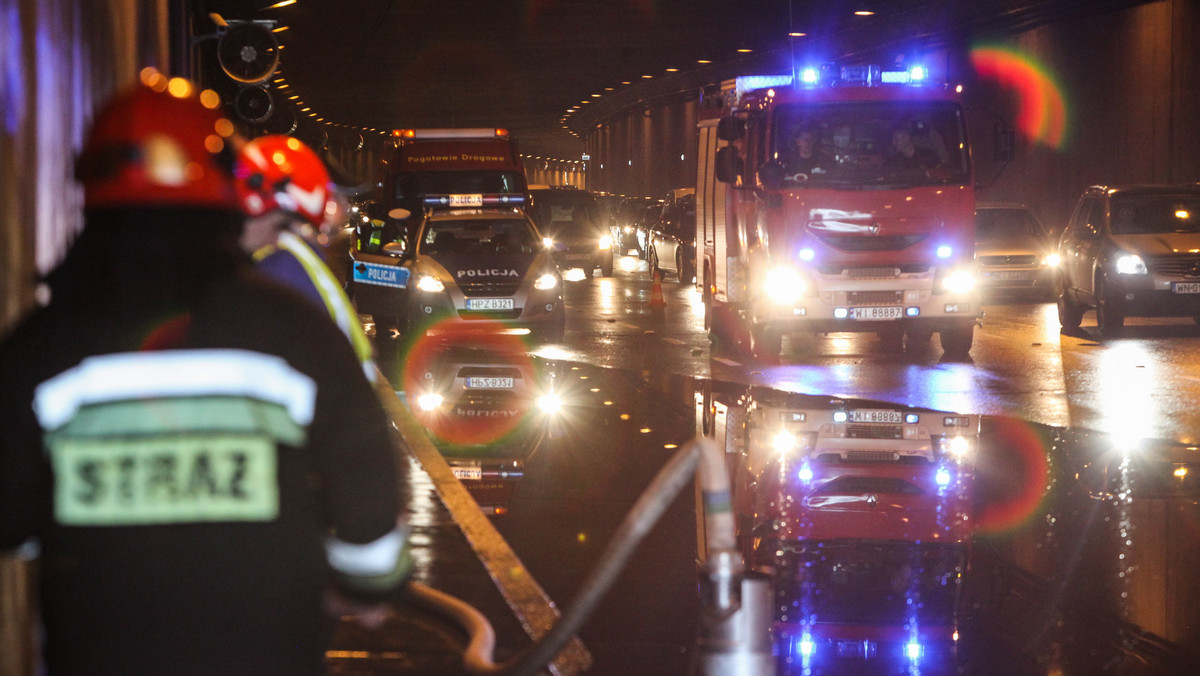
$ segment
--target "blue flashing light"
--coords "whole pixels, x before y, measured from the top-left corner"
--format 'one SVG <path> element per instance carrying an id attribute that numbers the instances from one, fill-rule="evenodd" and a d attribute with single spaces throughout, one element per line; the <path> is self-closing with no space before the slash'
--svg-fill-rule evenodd
<path id="1" fill-rule="evenodd" d="M 927 70 L 921 65 L 916 65 L 909 70 L 909 74 L 911 81 L 916 82 L 923 81 L 927 76 Z"/>
<path id="2" fill-rule="evenodd" d="M 906 307 L 905 312 L 906 316 L 911 317 L 915 317 L 919 316 L 920 312 L 920 308 L 913 306 L 911 307 Z"/>
<path id="3" fill-rule="evenodd" d="M 814 651 L 815 647 L 814 643 L 809 636 L 806 635 L 801 638 L 798 644 L 799 652 L 802 657 L 811 657 Z"/>
<path id="4" fill-rule="evenodd" d="M 905 423 L 910 424 L 915 424 L 919 422 L 919 414 L 913 413 L 909 413 L 905 415 Z"/>
<path id="5" fill-rule="evenodd" d="M 818 68 L 812 67 L 808 67 L 801 70 L 800 81 L 805 84 L 812 85 L 819 83 L 820 79 L 820 72 Z"/>
<path id="6" fill-rule="evenodd" d="M 737 90 L 742 92 L 790 85 L 792 82 L 792 75 L 754 75 L 752 76 L 743 76 L 737 77 L 735 82 Z"/>
<path id="7" fill-rule="evenodd" d="M 807 484 L 811 481 L 814 475 L 812 469 L 805 463 L 800 469 L 798 473 L 798 479 L 802 482 Z"/>
<path id="8" fill-rule="evenodd" d="M 939 258 L 948 258 L 952 256 L 953 252 L 952 247 L 946 245 L 942 245 L 937 248 L 936 253 Z"/>
<path id="9" fill-rule="evenodd" d="M 922 656 L 924 651 L 920 643 L 914 641 L 906 644 L 905 649 L 905 656 L 911 661 L 918 661 Z"/>
<path id="10" fill-rule="evenodd" d="M 815 251 L 810 248 L 803 248 L 799 253 L 799 258 L 804 261 L 812 261 L 815 256 Z"/>
<path id="11" fill-rule="evenodd" d="M 941 487 L 945 487 L 949 485 L 951 480 L 950 472 L 944 468 L 938 468 L 936 475 L 936 482 Z"/>

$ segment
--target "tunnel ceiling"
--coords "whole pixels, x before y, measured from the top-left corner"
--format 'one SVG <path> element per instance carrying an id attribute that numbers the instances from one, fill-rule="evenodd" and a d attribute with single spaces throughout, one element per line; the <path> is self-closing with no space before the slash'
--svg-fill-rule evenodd
<path id="1" fill-rule="evenodd" d="M 900 54 L 911 47 L 953 43 L 991 33 L 1012 32 L 1083 12 L 1102 12 L 1142 3 L 1128 0 L 1071 1 L 961 0 L 841 0 L 736 2 L 707 0 L 526 0 L 522 2 L 480 2 L 476 0 L 305 0 L 275 9 L 266 1 L 222 0 L 196 3 L 195 33 L 215 32 L 209 13 L 216 12 L 227 20 L 273 20 L 282 49 L 279 72 L 290 91 L 328 125 L 385 130 L 400 127 L 507 127 L 530 154 L 576 159 L 583 144 L 573 133 L 591 124 L 606 102 L 638 96 L 639 91 L 679 89 L 716 68 L 766 68 L 811 55 L 830 57 L 873 51 Z M 862 7 L 876 11 L 871 17 L 854 14 Z"/>

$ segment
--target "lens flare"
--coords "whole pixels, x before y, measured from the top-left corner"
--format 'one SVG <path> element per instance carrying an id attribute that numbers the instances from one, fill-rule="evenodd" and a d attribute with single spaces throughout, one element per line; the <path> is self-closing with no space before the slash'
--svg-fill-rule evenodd
<path id="1" fill-rule="evenodd" d="M 1017 94 L 1019 106 L 1017 128 L 1032 140 L 1055 149 L 1062 148 L 1067 139 L 1068 115 L 1067 107 L 1061 88 L 1051 77 L 1046 68 L 1027 54 L 1018 53 L 1013 48 L 994 46 L 979 46 L 971 49 L 970 58 L 974 69 L 981 78 L 993 80 L 1006 87 L 1012 88 Z"/>
<path id="2" fill-rule="evenodd" d="M 993 421 L 991 446 L 1005 452 L 991 455 L 996 465 L 979 469 L 992 475 L 993 494 L 986 497 L 976 525 L 981 532 L 1004 532 L 1030 520 L 1035 516 L 1048 492 L 1050 468 L 1047 443 L 1030 424 L 1018 419 L 997 417 Z"/>

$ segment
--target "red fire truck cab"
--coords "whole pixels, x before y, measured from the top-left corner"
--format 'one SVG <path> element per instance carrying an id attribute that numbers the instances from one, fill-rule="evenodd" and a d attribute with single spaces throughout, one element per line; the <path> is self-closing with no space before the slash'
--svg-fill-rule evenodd
<path id="1" fill-rule="evenodd" d="M 982 314 L 974 273 L 974 178 L 963 107 L 955 88 L 927 83 L 923 69 L 890 72 L 869 66 L 837 69 L 827 67 L 802 70 L 798 77 L 740 77 L 705 89 L 699 126 L 699 163 L 697 181 L 697 277 L 706 305 L 706 324 L 763 357 L 778 356 L 784 335 L 799 332 L 878 332 L 882 337 L 927 343 L 936 332 L 947 355 L 964 357 L 971 347 L 973 331 Z"/>

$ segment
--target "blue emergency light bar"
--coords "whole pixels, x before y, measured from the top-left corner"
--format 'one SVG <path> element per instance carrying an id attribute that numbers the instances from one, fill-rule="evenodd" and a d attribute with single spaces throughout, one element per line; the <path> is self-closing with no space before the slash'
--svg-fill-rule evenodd
<path id="1" fill-rule="evenodd" d="M 802 67 L 798 72 L 797 78 L 799 86 L 810 87 L 848 85 L 857 85 L 872 86 L 898 84 L 922 84 L 929 79 L 929 70 L 923 65 L 915 65 L 906 69 L 892 70 L 883 70 L 879 65 L 860 65 L 844 66 L 839 69 L 832 64 L 821 64 Z M 791 76 L 775 76 L 788 79 L 783 82 L 771 81 L 753 88 L 780 86 L 791 83 Z M 767 81 L 770 76 L 757 76 Z M 742 78 L 739 78 L 740 89 Z"/>

